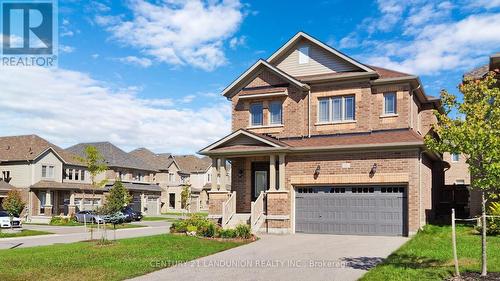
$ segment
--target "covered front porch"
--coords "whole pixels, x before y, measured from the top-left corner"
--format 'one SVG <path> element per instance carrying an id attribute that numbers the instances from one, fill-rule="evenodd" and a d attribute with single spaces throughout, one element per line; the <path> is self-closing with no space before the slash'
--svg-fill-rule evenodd
<path id="1" fill-rule="evenodd" d="M 250 225 L 253 232 L 282 233 L 288 233 L 290 229 L 290 212 L 291 208 L 290 193 L 286 186 L 285 173 L 285 163 L 286 155 L 282 153 L 272 153 L 267 155 L 261 155 L 243 156 L 239 155 L 219 157 L 212 156 L 213 165 L 212 174 L 213 181 L 209 194 L 209 218 L 216 220 L 223 228 L 233 228 L 239 224 L 245 223 Z M 228 180 L 227 167 L 230 162 L 232 173 L 231 177 L 230 190 Z"/>

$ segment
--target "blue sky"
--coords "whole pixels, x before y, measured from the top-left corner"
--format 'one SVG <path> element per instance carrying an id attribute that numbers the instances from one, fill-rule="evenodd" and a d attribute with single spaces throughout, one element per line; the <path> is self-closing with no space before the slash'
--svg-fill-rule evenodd
<path id="1" fill-rule="evenodd" d="M 259 58 L 266 58 L 299 31 L 304 31 L 362 62 L 419 75 L 428 94 L 438 95 L 440 89 L 445 88 L 456 93 L 456 87 L 465 71 L 487 62 L 489 54 L 500 51 L 500 0 L 452 1 L 315 1 L 313 5 L 304 5 L 304 1 L 207 1 L 101 1 L 59 1 L 59 69 L 0 69 L 0 82 L 3 86 L 0 95 L 1 119 L 0 135 L 37 134 L 63 147 L 79 142 L 108 140 L 127 150 L 145 146 L 157 152 L 192 153 L 229 132 L 230 128 L 230 104 L 218 94 L 221 90 Z"/>

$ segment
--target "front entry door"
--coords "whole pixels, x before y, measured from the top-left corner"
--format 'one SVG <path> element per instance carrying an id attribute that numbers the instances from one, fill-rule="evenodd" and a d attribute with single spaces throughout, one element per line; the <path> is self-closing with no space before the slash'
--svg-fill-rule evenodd
<path id="1" fill-rule="evenodd" d="M 263 163 L 257 162 L 259 163 L 252 163 L 252 201 L 255 201 L 258 196 L 259 196 L 260 192 L 264 192 L 269 189 L 269 163 Z"/>

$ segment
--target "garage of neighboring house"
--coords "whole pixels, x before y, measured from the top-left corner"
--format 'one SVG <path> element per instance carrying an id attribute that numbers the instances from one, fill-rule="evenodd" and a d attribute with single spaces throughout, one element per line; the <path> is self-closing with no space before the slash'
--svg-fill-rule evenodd
<path id="1" fill-rule="evenodd" d="M 406 186 L 325 186 L 297 187 L 295 194 L 295 231 L 303 233 L 369 235 L 385 235 L 400 236 L 407 235 L 407 203 Z"/>
<path id="2" fill-rule="evenodd" d="M 158 185 L 154 184 L 141 183 L 123 182 L 124 187 L 129 191 L 132 197 L 132 200 L 129 206 L 136 211 L 141 212 L 145 215 L 150 216 L 155 216 L 161 214 L 161 193 L 162 189 Z"/>

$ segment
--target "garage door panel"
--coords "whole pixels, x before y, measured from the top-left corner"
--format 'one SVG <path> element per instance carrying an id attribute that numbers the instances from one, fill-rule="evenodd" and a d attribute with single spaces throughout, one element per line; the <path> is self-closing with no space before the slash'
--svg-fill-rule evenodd
<path id="1" fill-rule="evenodd" d="M 404 208 L 406 200 L 404 191 L 406 190 L 401 187 L 378 187 L 370 186 L 368 187 L 344 187 L 340 188 L 324 187 L 309 187 L 303 192 L 298 191 L 296 195 L 296 232 L 319 233 L 346 234 L 373 235 L 404 235 Z"/>

